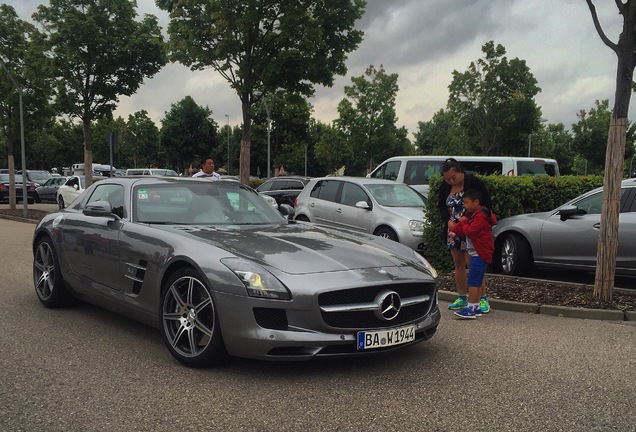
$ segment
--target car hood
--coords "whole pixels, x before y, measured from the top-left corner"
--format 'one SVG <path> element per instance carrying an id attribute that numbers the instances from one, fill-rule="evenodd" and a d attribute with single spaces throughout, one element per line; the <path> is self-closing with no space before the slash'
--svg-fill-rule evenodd
<path id="1" fill-rule="evenodd" d="M 517 227 L 527 227 L 531 224 L 536 226 L 536 222 L 540 223 L 546 219 L 555 212 L 550 210 L 550 212 L 546 212 L 523 214 L 509 217 L 499 220 L 493 228 L 493 234 L 495 235 L 504 228 L 513 225 Z"/>
<path id="2" fill-rule="evenodd" d="M 395 214 L 409 219 L 410 220 L 424 220 L 424 207 L 389 207 L 383 206 L 384 209 L 391 212 Z"/>
<path id="3" fill-rule="evenodd" d="M 407 255 L 402 256 L 398 251 L 400 247 L 410 253 L 409 249 L 397 243 L 391 244 L 388 240 L 367 236 L 300 224 L 291 224 L 268 227 L 238 227 L 216 228 L 201 226 L 174 227 L 186 235 L 224 250 L 231 254 L 251 260 L 289 274 L 302 274 L 341 271 L 364 268 L 393 267 L 405 265 L 409 261 L 415 261 Z"/>

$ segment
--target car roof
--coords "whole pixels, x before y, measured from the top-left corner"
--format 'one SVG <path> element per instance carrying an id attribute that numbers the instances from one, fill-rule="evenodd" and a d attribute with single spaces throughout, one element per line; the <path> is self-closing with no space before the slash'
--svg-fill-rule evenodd
<path id="1" fill-rule="evenodd" d="M 336 176 L 332 177 L 326 177 L 314 178 L 311 180 L 335 180 L 348 181 L 353 183 L 362 184 L 377 184 L 400 185 L 405 185 L 402 183 L 396 183 L 395 181 L 387 179 L 381 179 L 361 177 L 345 176 Z"/>

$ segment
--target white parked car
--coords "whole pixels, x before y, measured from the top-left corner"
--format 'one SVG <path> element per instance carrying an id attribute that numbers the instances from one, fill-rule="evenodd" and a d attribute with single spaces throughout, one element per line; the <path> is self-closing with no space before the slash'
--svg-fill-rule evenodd
<path id="1" fill-rule="evenodd" d="M 66 182 L 57 189 L 56 196 L 56 200 L 60 209 L 64 209 L 74 201 L 85 189 L 85 177 L 82 175 L 74 175 L 67 178 Z M 106 177 L 93 176 L 93 182 L 101 180 Z"/>
<path id="2" fill-rule="evenodd" d="M 424 247 L 423 243 L 424 211 L 426 204 L 426 198 L 409 186 L 389 180 L 351 177 L 327 177 L 311 179 L 296 200 L 295 220 L 306 221 L 372 234 L 402 243 L 421 253 Z"/>

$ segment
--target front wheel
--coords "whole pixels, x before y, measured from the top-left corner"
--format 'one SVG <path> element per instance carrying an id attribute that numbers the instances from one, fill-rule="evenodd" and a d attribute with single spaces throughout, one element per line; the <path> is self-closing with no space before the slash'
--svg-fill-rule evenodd
<path id="1" fill-rule="evenodd" d="M 71 296 L 65 287 L 59 267 L 59 263 L 51 240 L 47 237 L 40 240 L 36 248 L 33 265 L 33 274 L 35 289 L 38 298 L 43 305 L 50 308 L 55 308 L 67 305 L 71 300 Z"/>
<path id="2" fill-rule="evenodd" d="M 378 229 L 375 233 L 377 236 L 388 239 L 398 242 L 398 238 L 396 234 L 392 229 L 384 227 Z"/>
<path id="3" fill-rule="evenodd" d="M 210 292 L 203 282 L 201 276 L 193 269 L 187 268 L 178 271 L 167 281 L 162 290 L 161 309 L 162 324 L 161 333 L 167 348 L 178 361 L 186 365 L 194 367 L 204 367 L 218 363 L 224 359 L 227 355 L 223 341 L 216 308 Z"/>
<path id="4" fill-rule="evenodd" d="M 503 274 L 520 276 L 525 275 L 532 266 L 530 247 L 524 238 L 517 234 L 506 234 L 499 249 L 499 261 Z"/>

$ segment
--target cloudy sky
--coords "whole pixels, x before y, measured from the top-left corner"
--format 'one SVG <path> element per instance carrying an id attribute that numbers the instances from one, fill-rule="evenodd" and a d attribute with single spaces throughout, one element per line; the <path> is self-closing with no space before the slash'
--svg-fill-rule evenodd
<path id="1" fill-rule="evenodd" d="M 397 104 L 398 126 L 405 126 L 412 133 L 416 131 L 418 121 L 428 121 L 437 110 L 445 108 L 453 69 L 465 72 L 471 62 L 481 57 L 481 46 L 490 40 L 505 47 L 509 58 L 525 59 L 542 90 L 536 98 L 545 119 L 550 123 L 564 123 L 568 128 L 576 121 L 579 110 L 593 108 L 595 100 L 606 99 L 613 105 L 617 57 L 601 41 L 593 26 L 589 10 L 584 0 L 367 0 L 366 13 L 357 26 L 365 32 L 364 40 L 356 51 L 349 55 L 347 76 L 338 78 L 332 88 L 317 87 L 316 95 L 310 101 L 314 107 L 314 117 L 328 123 L 337 118 L 337 104 L 343 97 L 344 86 L 349 85 L 352 76 L 361 76 L 369 65 L 383 66 L 387 72 L 399 74 Z M 153 78 L 146 81 L 134 96 L 122 98 L 115 114 L 124 117 L 138 110 L 145 109 L 158 125 L 172 104 L 190 94 L 199 105 L 210 107 L 217 123 L 225 124 L 229 115 L 231 125 L 239 124 L 241 116 L 238 96 L 230 90 L 229 85 L 213 70 L 194 72 L 179 64 L 169 64 Z M 621 29 L 622 21 L 614 2 L 607 0 L 594 0 L 607 37 L 616 42 Z M 168 24 L 167 14 L 157 8 L 153 0 L 137 0 L 139 14 L 155 14 L 165 32 Z M 4 0 L 14 7 L 21 19 L 28 19 L 43 0 Z"/>

